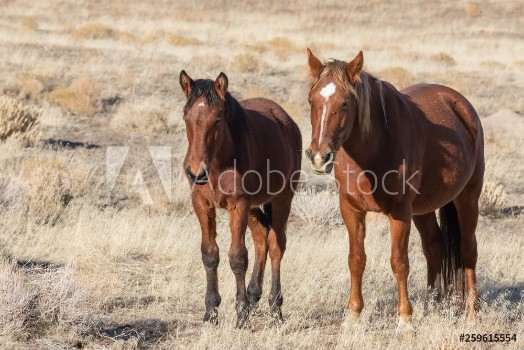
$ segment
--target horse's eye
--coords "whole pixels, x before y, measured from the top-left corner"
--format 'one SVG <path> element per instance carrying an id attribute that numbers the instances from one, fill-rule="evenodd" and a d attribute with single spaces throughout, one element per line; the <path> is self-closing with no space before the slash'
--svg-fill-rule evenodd
<path id="1" fill-rule="evenodd" d="M 344 101 L 341 105 L 342 110 L 343 109 L 346 109 L 348 105 L 348 101 Z"/>
<path id="2" fill-rule="evenodd" d="M 215 121 L 215 125 L 216 125 L 220 124 L 221 120 L 220 118 Z"/>

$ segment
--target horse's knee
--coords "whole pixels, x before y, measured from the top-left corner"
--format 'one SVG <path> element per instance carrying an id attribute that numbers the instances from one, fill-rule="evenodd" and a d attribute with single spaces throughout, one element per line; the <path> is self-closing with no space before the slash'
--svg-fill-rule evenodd
<path id="1" fill-rule="evenodd" d="M 250 305 L 253 305 L 257 303 L 261 298 L 262 292 L 260 286 L 257 285 L 252 281 L 249 285 L 247 289 L 247 295 Z"/>
<path id="2" fill-rule="evenodd" d="M 219 253 L 218 248 L 214 247 L 207 247 L 202 246 L 201 248 L 203 264 L 206 270 L 213 270 L 217 268 L 219 264 Z"/>
<path id="3" fill-rule="evenodd" d="M 393 256 L 390 258 L 390 262 L 392 270 L 396 278 L 402 278 L 407 276 L 409 272 L 409 262 L 408 257 L 409 256 L 406 255 L 402 256 Z"/>
<path id="4" fill-rule="evenodd" d="M 465 242 L 461 242 L 461 252 L 463 263 L 465 267 L 474 268 L 475 268 L 478 256 L 476 239 L 474 238 Z"/>
<path id="5" fill-rule="evenodd" d="M 229 256 L 230 266 L 235 275 L 245 273 L 247 269 L 248 263 L 248 255 L 246 247 L 232 247 L 229 252 Z"/>
<path id="6" fill-rule="evenodd" d="M 274 234 L 270 237 L 269 244 L 269 254 L 272 260 L 276 259 L 281 260 L 283 256 L 286 249 L 286 241 L 287 241 L 285 233 L 281 233 L 277 235 L 276 233 L 272 233 Z"/>
<path id="7" fill-rule="evenodd" d="M 350 272 L 353 273 L 363 273 L 364 270 L 366 265 L 367 257 L 366 259 L 366 254 L 349 254 L 348 265 L 349 263 Z"/>

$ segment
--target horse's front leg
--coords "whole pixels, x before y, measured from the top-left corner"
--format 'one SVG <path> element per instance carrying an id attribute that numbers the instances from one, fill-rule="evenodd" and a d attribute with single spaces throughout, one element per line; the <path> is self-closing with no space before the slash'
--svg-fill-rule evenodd
<path id="1" fill-rule="evenodd" d="M 203 321 L 218 324 L 218 308 L 221 302 L 221 298 L 218 289 L 218 282 L 217 269 L 219 262 L 219 249 L 216 240 L 216 231 L 215 208 L 206 206 L 206 203 L 198 199 L 193 199 L 193 206 L 200 223 L 202 234 L 201 247 L 202 259 L 206 274 L 207 284 L 205 300 L 206 310 Z"/>
<path id="2" fill-rule="evenodd" d="M 245 278 L 248 265 L 248 255 L 245 243 L 245 234 L 248 222 L 250 207 L 248 201 L 239 201 L 233 208 L 229 209 L 231 235 L 231 245 L 229 253 L 230 266 L 235 276 L 237 289 L 236 298 L 236 302 L 237 320 L 236 327 L 239 328 L 243 327 L 249 315 L 249 305 L 246 292 L 245 282 Z"/>
<path id="3" fill-rule="evenodd" d="M 389 214 L 391 237 L 391 256 L 390 260 L 393 273 L 397 281 L 398 293 L 398 310 L 399 320 L 397 330 L 408 332 L 412 331 L 413 327 L 411 323 L 412 307 L 409 298 L 407 287 L 407 283 L 409 272 L 408 245 L 412 214 L 412 209 L 410 207 L 397 210 Z"/>
<path id="4" fill-rule="evenodd" d="M 346 326 L 356 323 L 364 306 L 362 294 L 362 279 L 366 263 L 366 258 L 364 242 L 365 238 L 365 222 L 366 212 L 354 210 L 349 204 L 347 200 L 341 197 L 340 202 L 341 213 L 349 234 L 349 248 L 348 263 L 351 277 L 350 288 L 350 295 L 348 303 L 348 313 L 343 325 Z"/>

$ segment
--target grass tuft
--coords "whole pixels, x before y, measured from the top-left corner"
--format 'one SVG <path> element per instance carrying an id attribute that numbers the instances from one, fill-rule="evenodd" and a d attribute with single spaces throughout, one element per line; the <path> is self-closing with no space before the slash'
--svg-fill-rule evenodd
<path id="1" fill-rule="evenodd" d="M 22 102 L 7 96 L 0 96 L 0 140 L 4 141 L 8 139 L 13 140 L 24 146 L 31 146 L 35 144 L 40 140 L 41 134 L 39 128 L 39 120 L 42 114 L 42 110 L 38 108 L 24 105 Z"/>

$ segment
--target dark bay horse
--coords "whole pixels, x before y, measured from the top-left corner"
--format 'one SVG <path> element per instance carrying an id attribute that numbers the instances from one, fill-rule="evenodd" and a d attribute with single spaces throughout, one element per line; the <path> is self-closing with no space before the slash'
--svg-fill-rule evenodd
<path id="1" fill-rule="evenodd" d="M 393 86 L 374 77 L 362 69 L 364 61 L 362 51 L 350 62 L 334 60 L 323 63 L 308 50 L 308 61 L 313 81 L 309 96 L 311 107 L 312 141 L 305 153 L 316 173 L 327 174 L 334 168 L 339 190 L 340 210 L 349 233 L 350 246 L 348 259 L 351 281 L 347 321 L 357 321 L 363 307 L 362 278 L 366 262 L 364 244 L 366 211 L 381 212 L 389 218 L 391 235 L 391 267 L 397 282 L 399 302 L 398 309 L 400 330 L 411 330 L 412 307 L 408 297 L 407 282 L 409 270 L 408 241 L 412 219 L 420 234 L 424 253 L 427 260 L 427 280 L 428 288 L 437 290 L 438 296 L 443 283 L 445 293 L 455 292 L 464 298 L 464 285 L 467 281 L 467 297 L 466 302 L 468 318 L 473 318 L 478 302 L 475 271 L 477 258 L 477 246 L 475 232 L 479 213 L 478 202 L 482 187 L 484 170 L 483 131 L 478 115 L 466 98 L 449 87 L 426 84 L 415 85 L 399 91 Z M 435 211 L 440 208 L 440 227 L 437 221 Z"/>
<path id="2" fill-rule="evenodd" d="M 268 251 L 271 259 L 272 283 L 269 300 L 272 315 L 280 320 L 282 301 L 280 274 L 280 263 L 286 247 L 285 230 L 294 194 L 300 175 L 302 147 L 301 134 L 296 124 L 280 106 L 272 101 L 260 98 L 250 99 L 239 102 L 228 92 L 228 79 L 222 72 L 215 81 L 201 79 L 194 81 L 183 70 L 180 74 L 180 84 L 187 99 L 184 109 L 184 118 L 189 145 L 183 166 L 192 187 L 192 203 L 201 226 L 202 239 L 201 244 L 202 258 L 207 277 L 207 289 L 205 299 L 206 310 L 204 320 L 216 324 L 218 320 L 218 307 L 221 301 L 218 289 L 217 267 L 219 263 L 219 249 L 216 242 L 215 208 L 224 208 L 228 210 L 232 240 L 229 252 L 230 265 L 236 279 L 236 295 L 237 327 L 242 327 L 247 319 L 250 311 L 261 298 L 263 277 Z M 245 244 L 245 231 L 249 226 L 255 246 L 255 259 L 251 281 L 246 292 L 245 279 L 248 262 L 248 255 Z"/>

